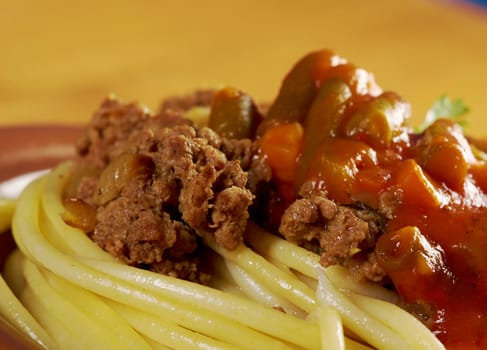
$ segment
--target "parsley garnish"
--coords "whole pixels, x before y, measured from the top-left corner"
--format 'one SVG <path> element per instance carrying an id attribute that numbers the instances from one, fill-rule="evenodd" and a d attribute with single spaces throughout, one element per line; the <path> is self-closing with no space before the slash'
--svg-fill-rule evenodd
<path id="1" fill-rule="evenodd" d="M 435 120 L 442 118 L 446 118 L 451 119 L 463 127 L 467 124 L 464 118 L 465 114 L 469 112 L 469 107 L 464 103 L 462 99 L 457 99 L 451 100 L 448 96 L 444 95 L 437 99 L 431 107 L 427 112 L 424 122 L 418 127 L 418 131 L 422 131 L 431 125 Z"/>

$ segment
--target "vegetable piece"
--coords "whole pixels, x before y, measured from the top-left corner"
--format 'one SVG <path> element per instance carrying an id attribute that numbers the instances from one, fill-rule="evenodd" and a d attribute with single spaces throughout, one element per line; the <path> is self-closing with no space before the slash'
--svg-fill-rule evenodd
<path id="1" fill-rule="evenodd" d="M 407 300 L 416 300 L 416 296 L 411 294 L 416 293 L 415 289 L 419 290 L 419 287 L 415 288 L 411 288 L 412 283 L 420 285 L 423 280 L 426 289 L 431 282 L 434 273 L 445 270 L 445 264 L 443 256 L 443 252 L 440 247 L 434 246 L 426 239 L 418 228 L 414 226 L 407 226 L 397 230 L 385 233 L 378 239 L 376 247 L 376 256 L 379 263 L 393 279 L 394 283 L 400 294 Z M 426 283 L 427 279 L 430 283 Z"/>
<path id="2" fill-rule="evenodd" d="M 466 138 L 463 135 L 461 127 L 452 121 L 447 119 L 439 119 L 426 129 L 422 138 L 418 143 L 417 148 L 417 154 L 418 163 L 437 181 L 446 183 L 449 187 L 457 191 L 461 191 L 469 170 L 469 165 L 476 162 L 475 157 Z"/>
<path id="3" fill-rule="evenodd" d="M 261 153 L 266 157 L 276 179 L 283 182 L 294 182 L 296 171 L 297 160 L 300 154 L 303 138 L 303 129 L 300 123 L 295 122 L 291 123 L 277 124 L 268 129 L 260 140 Z"/>
<path id="4" fill-rule="evenodd" d="M 402 201 L 421 207 L 430 208 L 439 207 L 446 203 L 448 200 L 425 174 L 422 169 L 414 159 L 407 159 L 400 163 L 394 174 L 395 178 L 395 182 L 402 194 Z"/>
<path id="5" fill-rule="evenodd" d="M 323 83 L 330 79 L 340 79 L 346 83 L 350 88 L 353 95 L 369 95 L 376 96 L 381 93 L 381 89 L 375 82 L 373 75 L 364 70 L 349 63 L 344 59 L 334 54 L 328 50 L 324 50 L 309 54 L 300 60 L 287 75 L 283 82 L 277 98 L 271 106 L 264 123 L 259 128 L 259 134 L 275 121 L 281 121 L 292 122 L 296 121 L 303 122 L 307 115 L 308 110 L 313 102 L 318 91 Z"/>
<path id="6" fill-rule="evenodd" d="M 465 125 L 465 121 L 462 117 L 470 111 L 469 107 L 464 103 L 462 99 L 458 99 L 452 100 L 447 95 L 442 95 L 435 101 L 431 108 L 427 111 L 426 115 L 425 120 L 417 129 L 418 132 L 421 132 L 432 124 L 438 119 L 443 118 L 448 118 L 453 120 L 461 125 Z"/>
<path id="7" fill-rule="evenodd" d="M 93 164 L 85 160 L 81 159 L 73 164 L 73 168 L 70 174 L 69 179 L 65 186 L 64 195 L 67 199 L 68 198 L 76 197 L 78 190 L 80 184 L 83 178 L 88 177 L 96 177 L 100 176 L 101 170 Z"/>
<path id="8" fill-rule="evenodd" d="M 328 50 L 323 50 L 308 54 L 299 61 L 286 76 L 283 82 L 278 95 L 271 107 L 267 115 L 267 120 L 275 121 L 275 120 L 288 122 L 301 121 L 305 118 L 308 110 L 316 95 L 317 91 L 321 84 L 322 78 L 330 67 L 345 63 L 347 61 Z"/>
<path id="9" fill-rule="evenodd" d="M 66 198 L 63 203 L 66 210 L 62 215 L 63 220 L 69 225 L 76 227 L 82 230 L 83 232 L 88 233 L 93 231 L 96 225 L 96 209 L 84 201 L 78 198 Z"/>
<path id="10" fill-rule="evenodd" d="M 102 205 L 113 199 L 118 195 L 129 180 L 140 177 L 145 178 L 152 176 L 154 169 L 154 164 L 152 160 L 149 156 L 138 154 L 123 154 L 112 161 L 104 170 L 99 178 L 93 200 L 95 204 Z"/>
<path id="11" fill-rule="evenodd" d="M 398 230 L 386 233 L 379 239 L 376 251 L 382 265 L 387 266 L 388 270 L 395 270 L 404 269 L 410 271 L 411 269 L 420 274 L 432 274 L 441 260 L 441 256 L 433 249 L 427 239 L 423 236 L 418 228 L 414 226 L 407 226 Z M 431 256 L 431 259 L 426 259 L 427 256 Z"/>
<path id="12" fill-rule="evenodd" d="M 299 161 L 296 185 L 297 190 L 301 186 L 304 181 L 311 164 L 315 151 L 320 143 L 322 143 L 324 139 L 335 136 L 337 130 L 343 117 L 344 107 L 345 103 L 349 100 L 352 94 L 348 85 L 340 79 L 332 78 L 323 83 L 303 123 L 304 127 L 303 147 L 302 156 Z"/>
<path id="13" fill-rule="evenodd" d="M 365 70 L 350 63 L 343 63 L 331 67 L 326 71 L 322 78 L 323 82 L 330 79 L 340 79 L 346 83 L 350 88 L 351 91 L 354 96 L 378 96 L 382 91 L 380 87 L 376 83 L 373 75 Z"/>
<path id="14" fill-rule="evenodd" d="M 253 136 L 261 118 L 256 106 L 251 97 L 234 88 L 227 87 L 216 92 L 212 99 L 211 110 L 208 122 L 208 126 L 224 137 L 231 138 L 249 138 Z"/>
<path id="15" fill-rule="evenodd" d="M 206 106 L 196 106 L 184 112 L 184 118 L 191 120 L 198 127 L 203 127 L 208 125 L 208 123 L 210 112 L 210 107 Z"/>
<path id="16" fill-rule="evenodd" d="M 480 187 L 484 192 L 484 193 L 487 192 L 487 163 L 485 162 L 480 162 L 476 164 L 475 164 L 470 167 L 469 172 L 474 180 L 476 185 Z"/>
<path id="17" fill-rule="evenodd" d="M 394 136 L 402 132 L 400 128 L 410 116 L 410 107 L 408 103 L 402 100 L 400 96 L 392 92 L 386 92 L 375 98 L 354 113 L 350 118 L 344 127 L 344 133 L 348 136 L 358 136 L 367 140 L 369 144 L 389 146 Z"/>
<path id="18" fill-rule="evenodd" d="M 351 204 L 352 200 L 350 196 L 355 177 L 361 167 L 372 166 L 377 163 L 376 154 L 374 150 L 363 142 L 347 139 L 337 138 L 335 139 L 327 139 L 317 148 L 308 174 L 308 179 L 315 182 L 314 185 L 321 190 L 326 190 L 330 198 L 342 204 Z"/>

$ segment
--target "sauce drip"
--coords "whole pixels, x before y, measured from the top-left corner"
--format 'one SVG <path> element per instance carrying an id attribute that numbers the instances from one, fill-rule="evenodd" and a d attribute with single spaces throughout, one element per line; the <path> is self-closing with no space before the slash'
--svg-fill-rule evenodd
<path id="1" fill-rule="evenodd" d="M 427 305 L 432 311 L 432 330 L 448 349 L 487 349 L 487 209 L 487 163 L 483 153 L 469 143 L 460 126 L 447 119 L 439 119 L 421 133 L 416 133 L 406 125 L 410 112 L 409 105 L 395 93 L 382 91 L 375 82 L 372 75 L 328 51 L 320 51 L 304 57 L 285 78 L 279 94 L 259 129 L 261 151 L 268 160 L 284 202 L 288 204 L 296 198 L 300 186 L 305 182 L 311 182 L 316 189 L 325 190 L 330 198 L 341 204 L 362 203 L 384 214 L 388 219 L 387 229 L 377 242 L 375 253 L 380 264 L 391 278 L 399 294 L 406 303 Z"/>

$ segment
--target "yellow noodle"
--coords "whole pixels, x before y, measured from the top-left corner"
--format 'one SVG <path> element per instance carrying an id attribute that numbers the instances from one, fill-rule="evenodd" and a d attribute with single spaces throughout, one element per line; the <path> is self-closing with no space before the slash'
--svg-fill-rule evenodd
<path id="1" fill-rule="evenodd" d="M 299 319 L 248 300 L 200 285 L 128 266 L 93 260 L 83 259 L 85 263 L 96 267 L 101 271 L 115 278 L 129 282 L 134 285 L 141 286 L 149 292 L 157 295 L 159 299 L 172 300 L 176 302 L 186 302 L 196 313 L 212 312 L 223 315 L 236 322 L 241 322 L 260 331 L 309 349 L 319 349 L 319 337 L 316 325 Z M 277 343 L 267 345 L 276 348 L 284 345 Z M 257 340 L 247 338 L 247 342 Z"/>
<path id="2" fill-rule="evenodd" d="M 131 328 L 124 318 L 107 305 L 101 298 L 86 290 L 78 287 L 60 278 L 56 275 L 42 268 L 41 272 L 51 286 L 61 295 L 68 300 L 91 319 L 95 320 L 106 332 L 111 333 L 127 346 L 130 349 L 150 350 L 151 348 L 140 335 Z"/>
<path id="3" fill-rule="evenodd" d="M 25 280 L 22 274 L 21 265 L 24 258 L 23 254 L 17 249 L 15 249 L 8 255 L 4 264 L 3 271 L 2 275 L 11 291 L 18 297 L 21 293 L 25 286 Z"/>
<path id="4" fill-rule="evenodd" d="M 273 265 L 247 247 L 243 245 L 232 251 L 228 251 L 210 240 L 206 240 L 206 244 L 225 258 L 235 263 L 252 274 L 255 278 L 274 292 L 290 301 L 297 306 L 307 312 L 312 312 L 316 306 L 315 293 L 304 283 L 295 277 L 290 277 L 289 275 Z"/>
<path id="5" fill-rule="evenodd" d="M 37 298 L 47 311 L 65 327 L 87 349 L 125 349 L 130 350 L 130 347 L 115 336 L 99 323 L 97 319 L 88 317 L 79 309 L 49 285 L 36 266 L 26 259 L 24 262 L 24 276 L 28 285 Z"/>
<path id="6" fill-rule="evenodd" d="M 397 350 L 404 349 L 410 349 L 409 345 L 404 338 L 396 333 L 391 329 L 355 305 L 348 297 L 333 286 L 322 271 L 319 276 L 319 285 L 317 295 L 320 302 L 324 305 L 335 308 L 340 314 L 345 326 L 351 330 L 356 334 L 378 349 L 382 349 L 386 350 L 393 349 Z"/>
<path id="7" fill-rule="evenodd" d="M 12 199 L 0 198 L 0 233 L 2 233 L 8 231 L 11 225 L 11 220 L 15 209 L 16 201 Z"/>
<path id="8" fill-rule="evenodd" d="M 146 339 L 147 343 L 151 345 L 154 350 L 174 350 L 167 346 L 159 343 L 150 338 L 146 337 L 143 337 Z"/>
<path id="9" fill-rule="evenodd" d="M 345 337 L 345 349 L 350 350 L 373 350 L 373 348 L 364 344 L 365 343 L 358 342 L 354 340 L 349 337 Z"/>
<path id="10" fill-rule="evenodd" d="M 316 254 L 269 233 L 253 222 L 249 222 L 245 237 L 247 242 L 260 254 L 271 257 L 297 271 L 316 280 L 317 278 L 317 272 L 321 266 L 319 260 L 319 256 Z M 397 302 L 398 298 L 396 294 L 389 291 L 380 286 L 370 283 L 360 283 L 352 278 L 347 272 L 345 268 L 336 265 L 326 268 L 326 275 L 338 288 L 352 290 L 357 293 L 374 297 L 393 302 Z"/>
<path id="11" fill-rule="evenodd" d="M 176 322 L 198 331 L 220 339 L 229 339 L 235 342 L 245 343 L 246 339 L 269 342 L 273 340 L 268 337 L 259 337 L 259 332 L 253 332 L 248 328 L 239 325 L 239 323 L 215 314 L 200 310 L 195 311 L 188 306 L 180 303 L 169 302 L 156 297 L 142 290 L 129 286 L 121 280 L 117 280 L 83 264 L 77 260 L 58 251 L 43 237 L 35 221 L 38 215 L 37 198 L 42 182 L 37 181 L 26 188 L 23 193 L 13 220 L 14 235 L 31 254 L 36 262 L 66 279 L 91 291 L 126 304 L 135 306 L 140 309 L 150 313 L 165 313 Z M 233 336 L 236 331 L 240 336 Z M 272 327 L 278 328 L 278 324 Z"/>
<path id="12" fill-rule="evenodd" d="M 22 253 L 16 248 L 7 258 L 4 267 L 3 275 L 0 278 L 0 313 L 13 325 L 22 333 L 26 335 L 31 339 L 42 347 L 47 349 L 56 348 L 55 343 L 48 333 L 38 322 L 25 307 L 19 299 L 26 285 L 21 269 L 23 257 Z"/>
<path id="13" fill-rule="evenodd" d="M 164 318 L 142 312 L 126 305 L 107 300 L 108 304 L 116 310 L 139 332 L 161 344 L 180 350 L 202 349 L 227 350 L 236 350 L 241 348 L 215 340 L 188 330 L 182 327 L 167 322 Z"/>
<path id="14" fill-rule="evenodd" d="M 339 314 L 334 308 L 327 306 L 322 306 L 317 308 L 314 312 L 309 315 L 309 317 L 318 321 L 320 327 L 320 331 L 322 344 L 322 349 L 325 348 L 331 350 L 345 350 L 345 339 L 342 322 Z"/>
<path id="15" fill-rule="evenodd" d="M 21 302 L 23 303 L 30 312 L 39 322 L 57 344 L 58 345 L 52 348 L 62 350 L 66 349 L 75 350 L 85 350 L 84 344 L 77 341 L 76 334 L 71 333 L 58 318 L 45 307 L 41 299 L 46 297 L 35 294 L 30 286 L 27 286 L 23 291 L 20 297 Z M 51 350 L 51 346 L 47 349 Z"/>
<path id="16" fill-rule="evenodd" d="M 0 312 L 6 319 L 9 322 L 23 333 L 27 334 L 29 338 L 33 340 L 43 348 L 48 349 L 52 349 L 56 348 L 55 344 L 51 338 L 37 321 L 32 316 L 22 303 L 18 299 L 9 288 L 4 279 L 0 275 Z"/>
<path id="17" fill-rule="evenodd" d="M 62 219 L 62 215 L 65 211 L 62 201 L 62 197 L 63 189 L 69 179 L 71 167 L 71 163 L 66 162 L 53 169 L 46 178 L 40 198 L 41 200 L 41 209 L 40 214 L 41 230 L 55 247 L 67 254 L 74 256 L 80 256 L 103 260 L 114 261 L 118 260 L 100 248 L 80 230 L 66 224 Z"/>
<path id="18" fill-rule="evenodd" d="M 228 268 L 233 278 L 249 298 L 253 299 L 261 304 L 276 308 L 280 308 L 288 314 L 302 318 L 306 317 L 306 313 L 285 299 L 275 294 L 263 286 L 254 279 L 252 275 L 248 273 L 237 265 L 230 261 L 226 260 L 224 262 Z"/>
<path id="19" fill-rule="evenodd" d="M 225 260 L 218 255 L 212 251 L 209 252 L 213 254 L 206 254 L 201 260 L 205 262 L 205 266 L 209 269 L 209 273 L 211 274 L 211 279 L 209 283 L 209 286 L 220 291 L 242 297 L 245 297 L 245 295 L 239 286 L 236 284 L 226 266 Z"/>
<path id="20" fill-rule="evenodd" d="M 207 126 L 210 113 L 210 108 L 205 106 L 195 106 L 197 107 L 193 107 L 184 113 L 184 118 L 188 119 L 193 121 L 197 127 L 200 127 Z"/>
<path id="21" fill-rule="evenodd" d="M 440 341 L 418 320 L 396 305 L 377 299 L 351 293 L 349 296 L 352 301 L 371 315 L 391 328 L 405 339 L 410 345 L 412 349 L 420 349 L 439 350 L 444 348 Z"/>
<path id="22" fill-rule="evenodd" d="M 245 239 L 247 243 L 259 253 L 273 258 L 290 267 L 302 273 L 315 279 L 317 279 L 316 269 L 320 267 L 319 256 L 316 254 L 271 234 L 253 222 L 249 222 L 245 234 Z"/>
<path id="23" fill-rule="evenodd" d="M 425 327 L 418 329 L 411 316 L 390 303 L 355 295 L 357 293 L 395 302 L 396 295 L 374 285 L 355 282 L 341 267 L 320 268 L 318 256 L 268 233 L 253 223 L 249 223 L 245 238 L 255 251 L 243 246 L 234 251 L 227 251 L 210 241 L 206 244 L 224 258 L 210 258 L 216 267 L 216 285 L 234 293 L 244 290 L 261 303 L 208 287 L 124 265 L 103 251 L 80 231 L 65 224 L 61 216 L 63 212 L 62 192 L 69 175 L 70 165 L 64 164 L 48 175 L 46 179 L 37 180 L 25 190 L 18 201 L 12 224 L 13 233 L 19 248 L 27 259 L 22 265 L 28 283 L 11 275 L 20 269 L 14 262 L 25 257 L 15 252 L 5 266 L 16 292 L 41 325 L 62 348 L 82 348 L 88 344 L 74 344 L 71 338 L 87 332 L 92 335 L 87 342 L 94 346 L 111 346 L 118 341 L 127 348 L 184 349 L 188 348 L 221 349 L 291 349 L 295 346 L 310 349 L 330 348 L 360 350 L 370 348 L 344 336 L 343 322 L 348 330 L 378 349 L 405 349 L 411 346 L 402 328 L 390 318 L 397 314 L 409 332 L 415 332 L 414 344 L 420 349 L 433 345 L 444 348 Z M 300 318 L 311 312 L 313 320 L 305 320 L 275 310 L 271 307 L 276 303 L 289 309 L 301 307 Z M 61 316 L 61 310 L 68 311 L 68 324 Z M 313 288 L 319 276 L 320 281 L 317 295 Z M 108 328 L 112 328 L 99 338 L 97 334 Z M 40 283 L 42 291 L 35 289 L 34 283 Z M 48 315 L 55 304 L 61 306 Z M 79 322 L 78 329 L 72 329 L 75 322 Z"/>

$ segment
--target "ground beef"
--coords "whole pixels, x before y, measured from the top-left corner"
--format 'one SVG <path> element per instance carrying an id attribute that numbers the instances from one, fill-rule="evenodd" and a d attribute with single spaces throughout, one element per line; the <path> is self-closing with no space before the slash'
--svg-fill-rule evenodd
<path id="1" fill-rule="evenodd" d="M 340 264 L 349 267 L 353 274 L 359 278 L 363 278 L 377 282 L 384 278 L 385 273 L 376 262 L 373 251 L 377 237 L 383 231 L 384 221 L 383 217 L 373 210 L 361 207 L 342 206 L 327 198 L 326 193 L 318 191 L 310 190 L 309 184 L 304 184 L 300 192 L 301 197 L 292 203 L 285 211 L 280 224 L 279 231 L 286 239 L 320 255 L 321 263 L 324 267 L 336 264 Z"/>
<path id="2" fill-rule="evenodd" d="M 197 128 L 189 121 L 183 118 L 178 108 L 166 109 L 154 117 L 145 109 L 135 104 L 124 104 L 113 98 L 108 98 L 101 105 L 78 144 L 79 159 L 77 164 L 85 168 L 95 168 L 79 180 L 77 197 L 96 207 L 96 225 L 93 232 L 88 233 L 93 240 L 104 249 L 129 264 L 181 278 L 202 282 L 208 277 L 199 272 L 198 249 L 202 237 L 209 237 L 227 249 L 235 249 L 241 242 L 249 215 L 248 209 L 254 196 L 247 186 L 250 173 L 255 188 L 257 179 L 270 179 L 270 170 L 254 159 L 255 146 L 251 140 L 225 140 L 208 128 Z M 166 106 L 179 105 L 167 102 Z"/>
<path id="3" fill-rule="evenodd" d="M 264 185 L 267 189 L 272 177 L 272 172 L 270 167 L 262 157 L 257 156 L 258 152 L 258 143 L 248 139 L 222 139 L 221 150 L 231 159 L 239 161 L 242 169 L 248 173 L 248 177 L 247 186 L 252 192 L 258 196 L 261 194 L 259 186 Z"/>
<path id="4" fill-rule="evenodd" d="M 184 112 L 195 106 L 210 106 L 213 91 L 198 91 L 193 95 L 166 100 L 156 116 L 138 104 L 124 104 L 112 97 L 103 101 L 78 144 L 79 159 L 74 169 L 80 169 L 76 196 L 96 208 L 96 226 L 89 236 L 104 249 L 129 264 L 173 276 L 199 282 L 207 281 L 208 276 L 200 272 L 198 256 L 202 237 L 213 239 L 226 249 L 235 249 L 241 242 L 250 211 L 253 219 L 269 228 L 277 230 L 288 240 L 319 254 L 324 266 L 339 264 L 346 266 L 359 278 L 382 282 L 385 275 L 377 263 L 373 252 L 376 239 L 384 230 L 385 218 L 375 211 L 359 206 L 342 206 L 328 199 L 325 193 L 314 191 L 308 183 L 302 187 L 299 198 L 288 207 L 280 198 L 277 187 L 271 182 L 272 174 L 266 160 L 258 156 L 258 143 L 249 139 L 224 139 L 207 127 L 197 127 L 183 116 Z M 395 205 L 396 197 L 393 193 L 380 199 L 384 214 Z"/>
<path id="5" fill-rule="evenodd" d="M 170 111 L 181 112 L 185 112 L 195 107 L 206 107 L 210 105 L 214 94 L 216 90 L 210 89 L 202 89 L 191 93 L 184 96 L 177 96 L 166 99 L 161 103 L 160 110 L 161 115 Z"/>
<path id="6" fill-rule="evenodd" d="M 150 112 L 136 104 L 121 104 L 114 96 L 110 96 L 103 101 L 101 105 L 95 113 L 84 134 L 77 143 L 77 149 L 79 154 L 88 162 L 102 169 L 108 162 L 119 154 L 123 152 L 125 143 L 131 135 L 139 133 L 143 127 L 145 122 L 150 118 Z"/>

